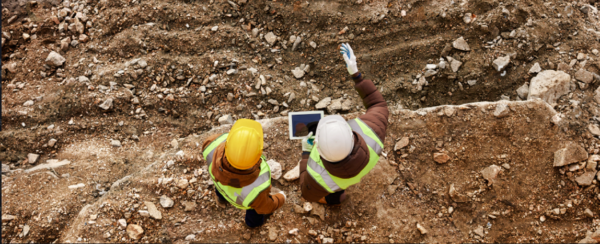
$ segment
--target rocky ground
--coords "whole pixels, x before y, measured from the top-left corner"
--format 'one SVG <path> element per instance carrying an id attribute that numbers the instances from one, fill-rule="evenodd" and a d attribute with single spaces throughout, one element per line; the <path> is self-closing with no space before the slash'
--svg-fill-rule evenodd
<path id="1" fill-rule="evenodd" d="M 600 242 L 600 52 L 599 1 L 438 1 L 398 0 L 307 1 L 79 0 L 2 0 L 2 130 L 0 134 L 0 160 L 2 164 L 2 242 L 314 242 Z M 373 171 L 359 184 L 349 188 L 351 199 L 340 208 L 306 203 L 300 197 L 295 169 L 300 158 L 300 142 L 288 140 L 286 113 L 293 111 L 320 110 L 352 118 L 365 111 L 337 49 L 341 42 L 350 42 L 358 58 L 359 69 L 379 87 L 392 111 L 383 157 Z M 274 185 L 288 193 L 286 205 L 271 216 L 264 227 L 251 230 L 243 225 L 243 211 L 217 204 L 200 150 L 204 138 L 227 130 L 237 118 L 258 118 L 265 128 L 265 155 L 273 161 Z"/>

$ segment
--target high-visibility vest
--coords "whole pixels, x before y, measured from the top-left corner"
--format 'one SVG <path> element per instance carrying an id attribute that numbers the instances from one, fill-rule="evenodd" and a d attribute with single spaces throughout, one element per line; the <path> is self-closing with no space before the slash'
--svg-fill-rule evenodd
<path id="1" fill-rule="evenodd" d="M 330 174 L 325 168 L 323 164 L 319 153 L 316 146 L 312 148 L 307 164 L 307 171 L 311 177 L 330 193 L 332 193 L 346 189 L 350 186 L 359 183 L 362 177 L 372 170 L 375 165 L 376 165 L 384 145 L 380 139 L 368 125 L 358 118 L 351 120 L 348 123 L 352 130 L 361 136 L 365 141 L 369 149 L 369 161 L 366 167 L 362 169 L 360 173 L 353 177 L 349 178 L 341 178 Z"/>
<path id="2" fill-rule="evenodd" d="M 213 159 L 214 152 L 218 146 L 226 141 L 228 133 L 224 133 L 212 142 L 203 152 L 203 156 L 208 164 L 208 171 L 214 183 L 214 185 L 227 201 L 237 208 L 245 210 L 251 209 L 250 205 L 260 193 L 268 188 L 271 183 L 271 171 L 263 155 L 261 158 L 260 173 L 256 180 L 249 185 L 240 188 L 224 185 L 217 181 L 212 173 Z"/>

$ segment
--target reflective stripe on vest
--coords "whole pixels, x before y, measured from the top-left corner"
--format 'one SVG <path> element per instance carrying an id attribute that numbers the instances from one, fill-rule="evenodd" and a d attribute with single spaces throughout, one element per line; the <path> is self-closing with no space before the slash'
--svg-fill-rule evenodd
<path id="1" fill-rule="evenodd" d="M 250 205 L 261 192 L 265 190 L 270 186 L 271 182 L 271 172 L 269 167 L 264 157 L 261 157 L 261 161 L 259 177 L 255 181 L 249 185 L 239 188 L 221 184 L 220 182 L 216 181 L 212 172 L 212 163 L 209 168 L 210 175 L 213 181 L 215 186 L 219 192 L 223 195 L 226 200 L 234 206 L 240 209 L 246 210 L 251 209 Z"/>
<path id="2" fill-rule="evenodd" d="M 226 141 L 228 134 L 229 133 L 224 133 L 212 142 L 210 143 L 208 147 L 204 150 L 203 155 L 204 158 L 207 163 L 207 166 L 210 166 L 213 160 L 213 156 L 214 152 L 219 145 L 225 141 Z"/>
<path id="3" fill-rule="evenodd" d="M 371 171 L 376 164 L 383 149 L 383 144 L 377 135 L 372 130 L 372 129 L 361 120 L 357 118 L 348 122 L 353 131 L 357 132 L 365 141 L 369 149 L 369 161 L 366 167 L 361 170 L 357 175 L 351 178 L 342 178 L 331 175 L 325 168 L 318 152 L 317 147 L 313 147 L 307 163 L 307 170 L 310 176 L 326 190 L 331 193 L 346 189 L 346 188 L 359 182 L 361 178 Z"/>
<path id="4" fill-rule="evenodd" d="M 377 155 L 381 155 L 383 148 L 383 144 L 377 134 L 373 132 L 373 130 L 361 120 L 357 117 L 356 119 L 348 121 L 348 123 L 352 129 L 354 131 L 358 133 L 365 140 L 366 144 L 374 150 L 377 154 Z"/>

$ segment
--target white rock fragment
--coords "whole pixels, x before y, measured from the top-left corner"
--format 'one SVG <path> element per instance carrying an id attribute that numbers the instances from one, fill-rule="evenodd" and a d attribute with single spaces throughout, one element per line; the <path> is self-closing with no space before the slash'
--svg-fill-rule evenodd
<path id="1" fill-rule="evenodd" d="M 85 187 L 85 184 L 81 183 L 78 183 L 80 184 L 72 185 L 68 186 L 69 189 L 75 189 Z"/>
<path id="2" fill-rule="evenodd" d="M 531 81 L 530 87 L 529 89 L 528 100 L 532 100 L 538 98 L 542 99 L 542 100 L 555 107 L 557 99 L 571 91 L 570 88 L 571 76 L 563 71 L 546 70 L 541 72 L 535 77 Z"/>
<path id="3" fill-rule="evenodd" d="M 536 62 L 531 68 L 530 67 L 529 73 L 534 74 L 541 72 L 542 70 L 539 64 L 539 63 Z"/>
<path id="4" fill-rule="evenodd" d="M 510 61 L 510 57 L 509 55 L 505 55 L 507 56 L 496 58 L 493 62 L 493 67 L 499 72 L 505 69 L 508 65 Z"/>
<path id="5" fill-rule="evenodd" d="M 52 66 L 57 67 L 63 65 L 63 63 L 67 60 L 59 54 L 53 51 L 47 56 L 47 57 L 45 61 L 46 64 Z"/>
<path id="6" fill-rule="evenodd" d="M 162 195 L 159 200 L 160 204 L 163 208 L 169 208 L 173 207 L 174 203 L 174 201 L 170 198 L 165 195 Z"/>
<path id="7" fill-rule="evenodd" d="M 470 51 L 470 48 L 468 44 L 464 39 L 462 36 L 461 36 L 452 43 L 452 46 L 456 49 L 463 51 Z"/>
<path id="8" fill-rule="evenodd" d="M 267 162 L 271 171 L 271 175 L 272 179 L 277 180 L 281 177 L 282 173 L 282 168 L 281 164 L 276 161 L 272 159 L 269 159 Z"/>
<path id="9" fill-rule="evenodd" d="M 231 115 L 229 114 L 225 115 L 224 115 L 218 119 L 218 121 L 220 125 L 233 124 L 233 119 Z"/>
<path id="10" fill-rule="evenodd" d="M 298 163 L 294 168 L 286 173 L 283 177 L 284 179 L 288 181 L 292 181 L 300 178 L 299 177 L 300 172 L 299 170 L 300 164 Z"/>

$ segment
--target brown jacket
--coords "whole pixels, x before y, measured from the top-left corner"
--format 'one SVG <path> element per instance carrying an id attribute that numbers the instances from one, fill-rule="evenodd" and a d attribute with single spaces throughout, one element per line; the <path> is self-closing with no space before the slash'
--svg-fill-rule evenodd
<path id="1" fill-rule="evenodd" d="M 368 112 L 358 117 L 363 121 L 376 133 L 383 142 L 385 141 L 385 136 L 388 123 L 388 119 L 389 113 L 387 105 L 382 95 L 371 80 L 363 80 L 361 75 L 358 73 L 352 76 L 355 82 L 355 88 L 363 100 L 364 105 Z M 367 145 L 363 138 L 354 131 L 354 147 L 350 155 L 342 161 L 333 164 L 322 158 L 321 159 L 327 171 L 333 175 L 342 178 L 350 178 L 355 176 L 368 164 L 369 158 L 369 150 Z M 326 190 L 319 185 L 309 174 L 306 170 L 309 153 L 303 153 L 300 168 L 300 181 L 303 198 L 308 201 L 315 202 L 329 194 Z"/>
<path id="2" fill-rule="evenodd" d="M 230 165 L 225 156 L 225 143 L 223 143 L 217 147 L 213 156 L 213 160 L 212 173 L 216 181 L 220 182 L 221 184 L 239 188 L 249 185 L 255 181 L 259 175 L 260 171 L 260 162 L 250 169 L 246 170 L 240 170 L 236 169 Z M 256 198 L 250 205 L 258 214 L 268 214 L 272 213 L 279 208 L 285 203 L 285 199 L 283 195 L 279 194 L 274 195 L 270 195 L 271 187 L 270 185 L 269 187 L 259 194 Z M 209 144 L 221 135 L 212 135 L 203 144 L 203 151 L 207 148 Z"/>

